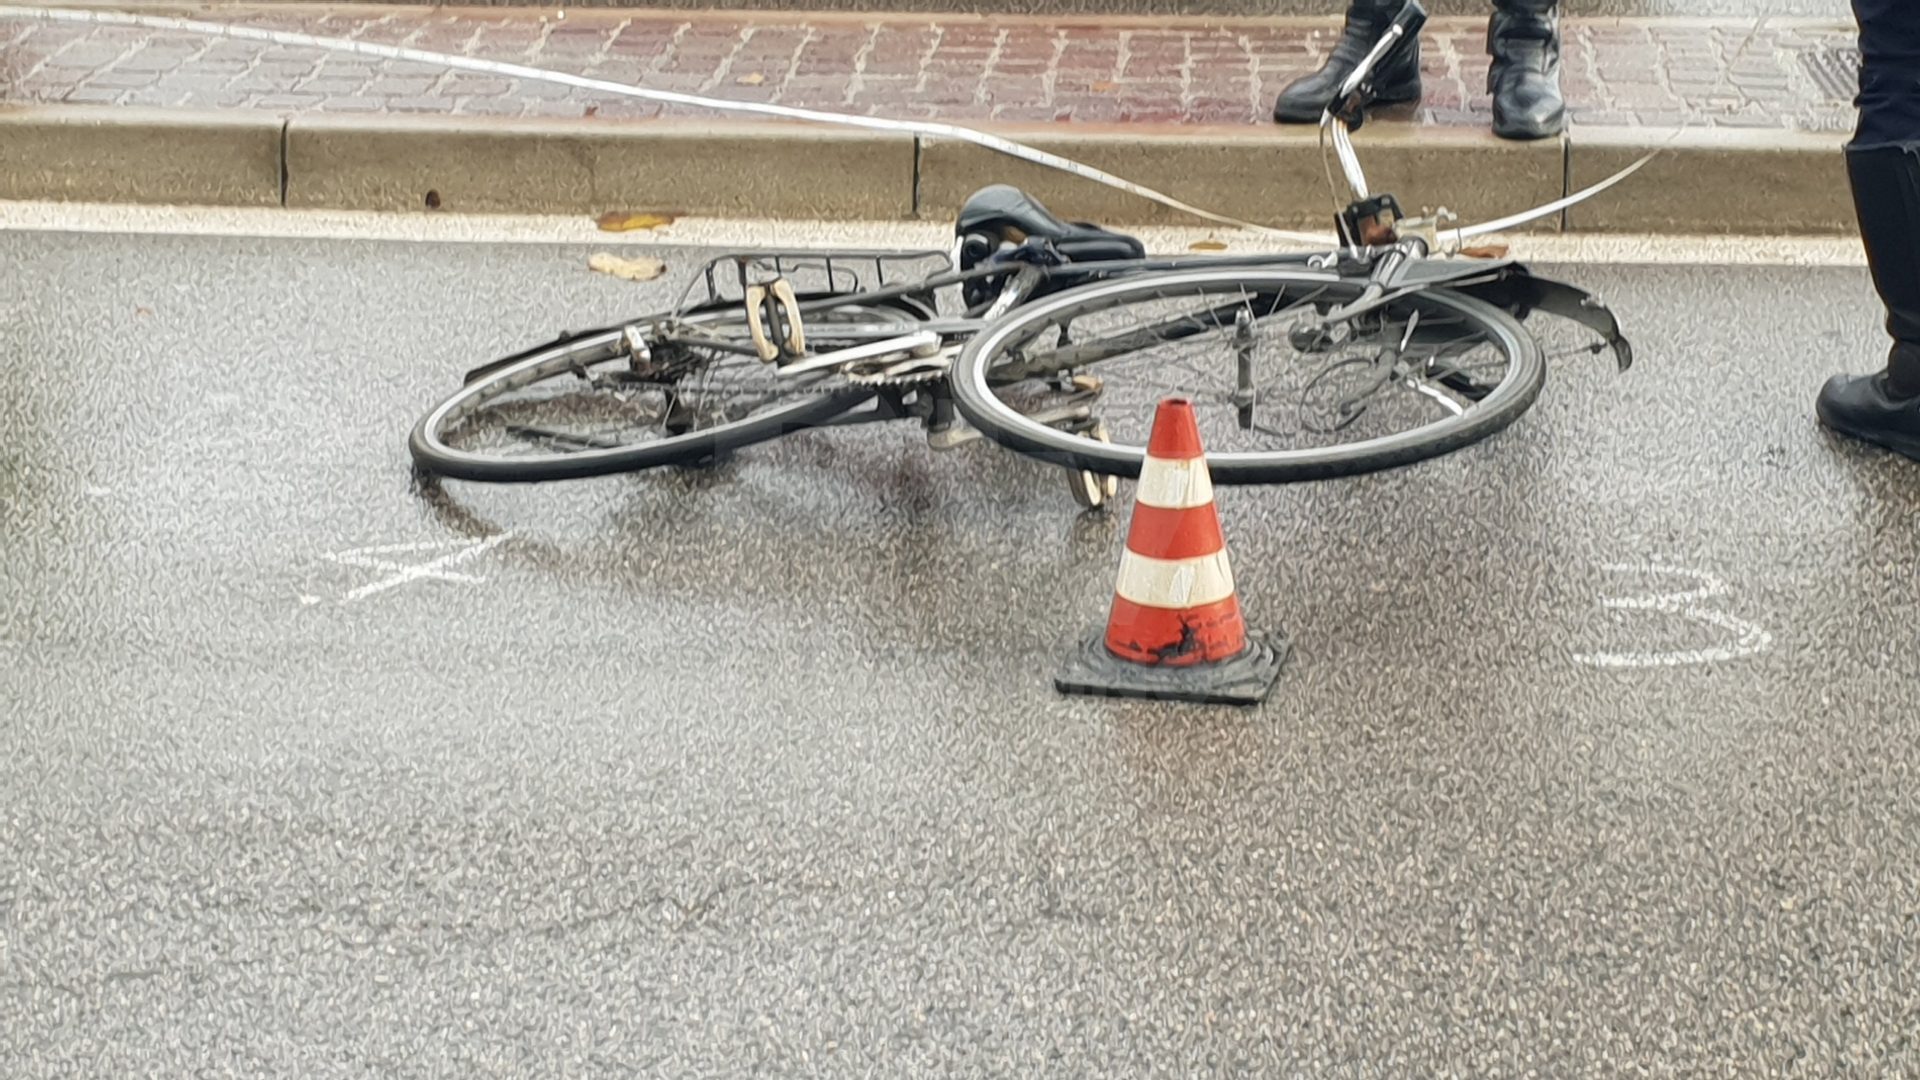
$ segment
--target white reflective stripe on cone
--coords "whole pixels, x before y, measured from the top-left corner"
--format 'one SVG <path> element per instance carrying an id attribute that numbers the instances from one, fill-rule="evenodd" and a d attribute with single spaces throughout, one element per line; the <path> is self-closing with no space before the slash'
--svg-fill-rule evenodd
<path id="1" fill-rule="evenodd" d="M 1234 587 L 1227 553 L 1223 550 L 1210 555 L 1186 559 L 1166 560 L 1143 556 L 1127 548 L 1122 556 L 1116 589 L 1117 595 L 1134 603 L 1157 608 L 1183 609 L 1221 602 L 1234 594 Z"/>
<path id="2" fill-rule="evenodd" d="M 1166 460 L 1148 456 L 1144 460 L 1136 491 L 1136 499 L 1141 504 L 1168 509 L 1186 509 L 1205 506 L 1213 501 L 1212 484 L 1203 458 L 1180 460 Z"/>

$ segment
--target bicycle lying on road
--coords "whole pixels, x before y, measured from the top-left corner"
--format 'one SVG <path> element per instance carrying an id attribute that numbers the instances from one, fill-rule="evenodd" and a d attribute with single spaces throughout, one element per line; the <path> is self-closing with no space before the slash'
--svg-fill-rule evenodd
<path id="1" fill-rule="evenodd" d="M 1545 357 L 1522 321 L 1539 311 L 1589 327 L 1626 371 L 1633 355 L 1611 312 L 1581 289 L 1534 275 L 1512 258 L 1462 249 L 1465 239 L 1529 220 L 1524 215 L 1472 229 L 1445 228 L 1441 216 L 1408 220 L 1392 195 L 1371 193 L 1350 138 L 1373 97 L 1372 72 L 1417 34 L 1426 12 L 1409 1 L 1322 120 L 1352 194 L 1329 251 L 1150 259 L 1137 239 L 1087 223 L 1063 221 L 1013 187 L 986 187 L 962 207 L 950 251 L 736 252 L 709 261 L 671 310 L 555 340 L 477 368 L 414 428 L 409 450 L 427 474 L 489 482 L 550 481 L 699 463 L 801 429 L 916 418 L 941 450 L 981 437 L 1070 471 L 1076 499 L 1097 507 L 1140 470 L 1155 402 L 1173 395 L 1195 403 L 1213 480 L 1228 485 L 1332 479 L 1411 464 L 1464 448 L 1508 427 L 1535 402 L 1545 382 Z"/>

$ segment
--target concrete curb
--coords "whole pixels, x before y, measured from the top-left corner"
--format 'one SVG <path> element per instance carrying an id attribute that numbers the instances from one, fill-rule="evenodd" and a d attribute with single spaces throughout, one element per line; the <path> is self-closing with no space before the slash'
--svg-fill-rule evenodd
<path id="1" fill-rule="evenodd" d="M 1063 215 L 1121 226 L 1202 223 L 1132 195 L 963 142 L 781 122 L 472 119 L 428 115 L 369 117 L 35 105 L 0 107 L 0 199 L 473 213 L 573 213 L 657 209 L 695 216 L 859 220 L 942 219 L 980 186 L 1004 181 L 1025 186 Z M 1662 155 L 1623 184 L 1535 228 L 1588 233 L 1845 234 L 1856 228 L 1844 173 L 1843 136 L 1776 131 L 1702 130 L 1681 135 L 1637 129 L 1576 128 L 1560 139 L 1516 144 L 1473 129 L 1419 127 L 1379 119 L 1355 136 L 1374 191 L 1394 191 L 1410 215 L 1442 206 L 1471 223 L 1537 206 L 1598 181 L 1656 148 Z M 1242 128 L 1062 124 L 992 128 L 1017 141 L 1095 166 L 1212 211 L 1281 227 L 1327 229 L 1333 209 L 1316 130 L 1266 125 Z"/>
<path id="2" fill-rule="evenodd" d="M 281 205 L 284 120 L 271 114 L 246 112 L 212 113 L 165 109 L 0 105 L 0 199 L 227 206 Z"/>
<path id="3" fill-rule="evenodd" d="M 287 206 L 302 208 L 554 213 L 658 208 L 698 216 L 791 216 L 832 220 L 911 217 L 916 142 L 908 135 L 830 130 L 794 123 L 541 121 L 310 116 L 290 119 L 287 130 Z"/>
<path id="4" fill-rule="evenodd" d="M 1569 190 L 1579 190 L 1601 181 L 1655 149 L 1666 147 L 1662 154 L 1620 186 L 1568 211 L 1567 229 L 1576 232 L 1717 232 L 1770 235 L 1844 233 L 1858 229 L 1842 151 L 1848 136 L 1794 132 L 1711 129 L 1684 132 L 1677 138 L 1642 130 L 1585 127 L 1570 135 Z"/>

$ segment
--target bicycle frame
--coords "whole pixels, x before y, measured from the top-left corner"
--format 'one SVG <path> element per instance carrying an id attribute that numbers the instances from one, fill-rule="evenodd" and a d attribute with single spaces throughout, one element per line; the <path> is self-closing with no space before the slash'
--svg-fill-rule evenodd
<path id="1" fill-rule="evenodd" d="M 1313 279 L 1342 283 L 1343 305 L 1303 297 L 1308 326 L 1332 335 L 1340 326 L 1427 290 L 1445 290 L 1485 301 L 1522 319 L 1535 310 L 1562 316 L 1597 331 L 1625 371 L 1633 355 L 1610 310 L 1580 289 L 1535 276 L 1515 260 L 1442 250 L 1439 211 L 1429 220 L 1407 219 L 1392 194 L 1372 191 L 1353 138 L 1373 98 L 1373 71 L 1417 33 L 1427 17 L 1418 0 L 1408 1 L 1323 114 L 1321 132 L 1344 176 L 1350 200 L 1336 215 L 1337 242 L 1325 250 L 1285 253 L 1213 254 L 1072 261 L 1049 241 L 1028 234 L 1044 218 L 1052 229 L 1069 229 L 1032 200 L 959 223 L 951 250 L 746 250 L 719 255 L 698 270 L 667 315 L 572 334 L 468 371 L 468 384 L 573 340 L 614 336 L 604 360 L 632 359 L 625 379 L 657 383 L 674 394 L 688 348 L 759 357 L 783 380 L 835 379 L 838 411 L 812 414 L 804 423 L 823 427 L 919 418 L 934 449 L 947 449 L 984 437 L 960 420 L 949 372 L 959 351 L 1011 313 L 1037 299 L 1110 279 L 1205 269 L 1304 267 Z M 998 370 L 1009 381 L 1040 378 L 1056 391 L 1045 407 L 1024 419 L 1104 441 L 1106 432 L 1094 410 L 1102 381 L 1072 372 L 1132 350 L 1141 336 L 1166 341 L 1188 322 L 1209 326 L 1188 314 L 1178 326 L 1147 325 L 1131 335 L 1046 349 Z M 1248 340 L 1236 356 L 1236 403 L 1242 428 L 1252 426 L 1255 406 Z M 1074 472 L 1074 495 L 1085 506 L 1097 506 L 1115 492 L 1113 475 Z M 1109 252 L 1114 235 L 1085 225 L 1054 234 L 1078 251 Z M 1530 219 L 1520 214 L 1488 226 L 1450 230 L 1456 238 Z M 984 222 L 990 244 L 969 250 Z M 1401 351 L 1414 337 L 1411 321 Z M 957 290 L 959 303 L 941 302 Z"/>

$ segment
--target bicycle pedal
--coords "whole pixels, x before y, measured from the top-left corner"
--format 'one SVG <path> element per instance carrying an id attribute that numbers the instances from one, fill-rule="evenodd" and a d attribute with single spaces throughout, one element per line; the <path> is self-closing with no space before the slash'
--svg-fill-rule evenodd
<path id="1" fill-rule="evenodd" d="M 1086 510 L 1098 510 L 1104 508 L 1117 496 L 1118 486 L 1114 477 L 1083 470 L 1072 474 L 1069 487 L 1076 502 Z"/>
<path id="2" fill-rule="evenodd" d="M 1118 476 L 1098 473 L 1089 470 L 1078 470 L 1070 476 L 1070 489 L 1075 501 L 1088 510 L 1099 509 L 1109 504 L 1118 495 Z M 1088 437 L 1101 442 L 1111 444 L 1110 434 L 1103 422 L 1095 421 L 1087 433 Z"/>

